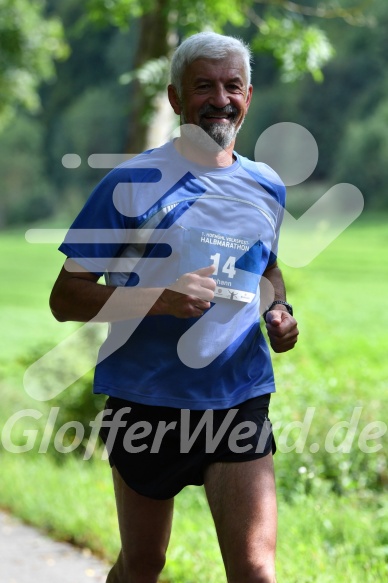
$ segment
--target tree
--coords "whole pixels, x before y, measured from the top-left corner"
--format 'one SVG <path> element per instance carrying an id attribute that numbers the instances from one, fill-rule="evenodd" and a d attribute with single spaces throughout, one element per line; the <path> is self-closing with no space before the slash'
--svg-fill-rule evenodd
<path id="1" fill-rule="evenodd" d="M 128 139 L 129 152 L 137 152 L 150 145 L 153 128 L 150 122 L 156 108 L 161 89 L 165 87 L 168 58 L 180 38 L 201 30 L 211 29 L 220 32 L 230 25 L 237 27 L 251 26 L 255 30 L 251 43 L 254 50 L 268 52 L 273 55 L 279 64 L 283 79 L 287 81 L 295 80 L 310 72 L 316 81 L 322 80 L 322 67 L 334 55 L 334 50 L 324 32 L 308 19 L 315 17 L 341 17 L 353 22 L 361 22 L 362 10 L 358 8 L 322 8 L 321 2 L 315 8 L 284 0 L 228 0 L 227 9 L 224 0 L 149 0 L 141 2 L 137 0 L 88 0 L 87 8 L 90 19 L 102 26 L 108 23 L 120 27 L 127 27 L 136 18 L 140 29 L 140 39 L 136 55 L 134 71 L 121 78 L 123 83 L 133 82 L 136 86 L 134 94 L 138 114 L 134 115 L 129 126 Z"/>
<path id="2" fill-rule="evenodd" d="M 10 120 L 18 107 L 22 106 L 33 112 L 39 109 L 40 102 L 38 92 L 38 88 L 42 80 L 48 80 L 54 76 L 54 59 L 65 58 L 68 53 L 68 48 L 64 40 L 64 33 L 60 21 L 56 18 L 47 18 L 44 14 L 45 5 L 43 0 L 0 0 L 0 129 Z"/>

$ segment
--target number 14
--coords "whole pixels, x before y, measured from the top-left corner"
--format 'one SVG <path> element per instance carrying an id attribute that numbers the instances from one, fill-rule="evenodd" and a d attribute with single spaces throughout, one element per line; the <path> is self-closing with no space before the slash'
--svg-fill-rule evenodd
<path id="1" fill-rule="evenodd" d="M 229 257 L 222 267 L 222 272 L 227 274 L 229 278 L 233 278 L 236 273 L 235 265 L 236 259 L 234 256 L 229 256 Z M 213 260 L 216 269 L 214 273 L 214 275 L 218 275 L 220 261 L 221 255 L 220 253 L 217 253 L 209 257 Z"/>

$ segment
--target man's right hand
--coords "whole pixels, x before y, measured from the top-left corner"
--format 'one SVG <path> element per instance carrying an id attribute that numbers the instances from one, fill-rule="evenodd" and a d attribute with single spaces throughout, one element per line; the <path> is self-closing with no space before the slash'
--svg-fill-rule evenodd
<path id="1" fill-rule="evenodd" d="M 211 307 L 211 301 L 214 297 L 214 292 L 216 287 L 216 283 L 211 277 L 215 270 L 215 266 L 211 265 L 193 272 L 184 274 L 173 284 L 165 289 L 157 301 L 152 312 L 161 315 L 172 315 L 179 318 L 201 317 L 205 311 Z"/>

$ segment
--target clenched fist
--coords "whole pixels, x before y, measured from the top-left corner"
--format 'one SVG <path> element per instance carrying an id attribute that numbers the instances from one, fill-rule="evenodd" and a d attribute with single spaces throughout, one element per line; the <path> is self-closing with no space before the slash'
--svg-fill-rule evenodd
<path id="1" fill-rule="evenodd" d="M 274 351 L 279 353 L 291 350 L 296 344 L 299 333 L 296 320 L 286 311 L 279 309 L 275 309 L 268 312 L 266 318 L 266 326 L 271 346 Z"/>
<path id="2" fill-rule="evenodd" d="M 215 270 L 215 266 L 211 265 L 200 269 L 194 272 L 184 274 L 173 284 L 164 290 L 157 302 L 158 306 L 158 313 L 166 315 L 172 315 L 179 318 L 183 318 L 200 317 L 205 311 L 211 307 L 210 303 L 214 296 L 214 292 L 216 287 L 216 283 L 211 277 Z"/>

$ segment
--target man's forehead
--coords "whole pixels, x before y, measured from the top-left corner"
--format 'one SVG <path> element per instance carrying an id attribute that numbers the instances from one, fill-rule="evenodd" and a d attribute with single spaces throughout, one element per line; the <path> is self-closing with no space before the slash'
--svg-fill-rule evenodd
<path id="1" fill-rule="evenodd" d="M 242 80 L 246 80 L 246 74 L 244 62 L 240 56 L 235 55 L 231 55 L 221 59 L 199 58 L 195 60 L 187 66 L 184 73 L 184 77 L 188 77 L 191 79 L 221 74 L 231 78 L 241 78 Z"/>

